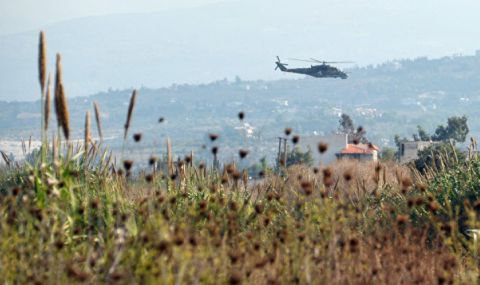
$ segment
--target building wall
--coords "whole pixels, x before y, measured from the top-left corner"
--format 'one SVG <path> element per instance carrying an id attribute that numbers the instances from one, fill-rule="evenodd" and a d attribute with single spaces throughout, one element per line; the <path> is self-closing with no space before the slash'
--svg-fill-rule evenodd
<path id="1" fill-rule="evenodd" d="M 338 159 L 353 159 L 361 161 L 375 161 L 377 160 L 376 151 L 375 151 L 371 154 L 344 154 L 338 153 L 337 155 Z"/>
<path id="2" fill-rule="evenodd" d="M 314 159 L 314 164 L 317 165 L 321 163 L 325 165 L 334 162 L 336 159 L 336 153 L 340 152 L 344 148 L 347 146 L 347 134 L 332 134 L 325 136 L 308 136 L 300 138 L 300 145 L 303 151 L 307 150 L 309 147 L 312 151 L 312 155 Z M 318 151 L 318 142 L 323 142 L 328 144 L 328 148 L 326 152 L 321 155 Z"/>
<path id="3" fill-rule="evenodd" d="M 414 160 L 418 158 L 418 151 L 422 150 L 433 144 L 433 142 L 421 141 L 406 141 L 408 142 L 403 142 L 400 144 L 399 155 L 399 160 L 401 164 L 407 163 Z"/>

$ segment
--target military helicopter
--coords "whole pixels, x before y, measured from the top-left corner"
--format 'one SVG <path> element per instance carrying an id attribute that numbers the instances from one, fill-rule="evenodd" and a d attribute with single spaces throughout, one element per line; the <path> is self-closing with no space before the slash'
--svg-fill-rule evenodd
<path id="1" fill-rule="evenodd" d="M 320 78 L 336 78 L 347 79 L 348 75 L 344 72 L 341 71 L 337 68 L 328 64 L 350 63 L 354 62 L 343 61 L 345 62 L 332 62 L 322 61 L 312 58 L 308 60 L 298 59 L 290 59 L 293 60 L 314 63 L 320 63 L 320 65 L 312 65 L 308 68 L 294 68 L 290 69 L 285 66 L 289 65 L 282 63 L 279 57 L 277 56 L 276 66 L 275 70 L 279 69 L 284 72 L 288 72 L 308 75 L 313 77 Z"/>

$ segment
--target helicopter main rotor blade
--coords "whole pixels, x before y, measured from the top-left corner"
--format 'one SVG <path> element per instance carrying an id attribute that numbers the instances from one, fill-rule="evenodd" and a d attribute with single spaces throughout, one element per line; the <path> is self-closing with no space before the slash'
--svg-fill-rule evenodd
<path id="1" fill-rule="evenodd" d="M 350 61 L 322 61 L 312 58 L 311 59 L 312 61 L 325 64 L 341 64 L 354 63 L 356 62 Z"/>
<path id="2" fill-rule="evenodd" d="M 318 61 L 310 60 L 299 59 L 293 58 L 289 58 L 289 60 L 299 61 L 306 62 L 316 62 Z"/>
<path id="3" fill-rule="evenodd" d="M 325 63 L 325 61 L 321 61 L 313 58 L 309 59 L 314 62 L 321 63 Z"/>
<path id="4" fill-rule="evenodd" d="M 336 62 L 326 62 L 324 63 L 339 64 L 352 64 L 356 62 L 350 61 L 338 61 Z"/>

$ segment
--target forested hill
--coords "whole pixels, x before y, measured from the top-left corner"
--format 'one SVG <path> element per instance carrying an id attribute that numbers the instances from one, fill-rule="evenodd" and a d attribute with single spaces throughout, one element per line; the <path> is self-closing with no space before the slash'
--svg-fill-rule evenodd
<path id="1" fill-rule="evenodd" d="M 411 135 L 419 124 L 431 132 L 438 124 L 444 124 L 449 116 L 467 114 L 472 135 L 479 136 L 480 124 L 477 119 L 480 102 L 480 53 L 475 56 L 456 56 L 430 60 L 426 58 L 389 62 L 381 65 L 348 70 L 350 78 L 346 80 L 305 78 L 296 80 L 262 81 L 244 81 L 239 78 L 198 85 L 174 85 L 168 88 L 154 89 L 140 88 L 133 121 L 133 129 L 144 132 L 147 139 L 153 140 L 169 135 L 186 148 L 194 144 L 198 145 L 204 143 L 206 133 L 213 131 L 222 133 L 225 141 L 242 142 L 241 127 L 236 115 L 241 110 L 246 112 L 246 121 L 254 130 L 250 143 L 264 145 L 267 150 L 286 126 L 294 128 L 295 132 L 304 135 L 330 133 L 338 128 L 338 115 L 343 112 L 350 115 L 357 124 L 364 126 L 370 139 L 380 145 L 392 145 L 394 134 Z M 120 139 L 131 90 L 110 90 L 87 97 L 79 97 L 70 100 L 70 109 L 74 135 L 82 137 L 84 112 L 92 109 L 92 102 L 97 101 L 101 107 L 103 124 L 109 137 Z M 38 136 L 39 116 L 39 103 L 14 102 L 10 103 L 2 102 L 0 106 L 0 130 L 2 138 L 12 138 L 27 137 L 31 134 Z M 161 124 L 157 123 L 161 116 L 167 120 Z"/>

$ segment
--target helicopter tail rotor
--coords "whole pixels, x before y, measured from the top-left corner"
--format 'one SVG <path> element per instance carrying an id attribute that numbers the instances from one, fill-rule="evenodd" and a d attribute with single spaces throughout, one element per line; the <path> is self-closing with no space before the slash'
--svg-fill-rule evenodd
<path id="1" fill-rule="evenodd" d="M 276 64 L 275 70 L 280 69 L 281 71 L 285 71 L 288 69 L 284 66 L 288 66 L 288 64 L 286 64 L 282 63 L 279 57 L 277 55 L 277 61 L 275 62 Z"/>

